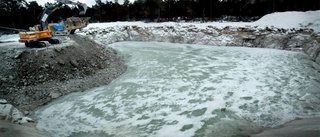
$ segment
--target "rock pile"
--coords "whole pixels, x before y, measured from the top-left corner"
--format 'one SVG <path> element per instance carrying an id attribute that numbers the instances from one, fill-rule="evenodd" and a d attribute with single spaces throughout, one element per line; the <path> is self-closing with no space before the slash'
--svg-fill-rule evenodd
<path id="1" fill-rule="evenodd" d="M 54 99 L 71 92 L 84 90 L 102 85 L 106 85 L 112 81 L 115 78 L 125 72 L 126 66 L 124 62 L 112 48 L 99 45 L 91 40 L 84 38 L 76 38 L 79 36 L 73 36 L 72 39 L 69 39 L 62 44 L 46 48 L 36 49 L 28 49 L 24 47 L 20 48 L 9 48 L 14 45 L 4 46 L 0 47 L 4 51 L 0 55 L 0 60 L 5 65 L 0 68 L 0 98 L 3 98 L 18 108 L 23 111 L 29 111 Z M 101 75 L 102 72 L 105 75 Z"/>
<path id="2" fill-rule="evenodd" d="M 4 99 L 0 99 L 0 120 L 3 120 L 8 121 L 13 123 L 17 123 L 20 124 L 30 122 L 34 122 L 31 118 L 25 117 L 23 113 L 18 110 L 18 109 L 13 106 L 14 105 L 8 104 L 8 102 Z"/>

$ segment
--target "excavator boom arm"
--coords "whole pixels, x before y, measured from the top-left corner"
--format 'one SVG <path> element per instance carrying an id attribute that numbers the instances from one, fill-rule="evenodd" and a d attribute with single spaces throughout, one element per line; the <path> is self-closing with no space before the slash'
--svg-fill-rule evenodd
<path id="1" fill-rule="evenodd" d="M 76 5 L 80 10 L 79 15 L 84 15 L 85 14 L 87 9 L 87 5 L 83 3 L 71 1 L 72 0 L 55 0 L 59 3 L 68 4 Z"/>
<path id="2" fill-rule="evenodd" d="M 51 14 L 65 4 L 69 4 L 76 5 L 80 11 L 79 10 L 79 15 L 83 15 L 85 14 L 87 9 L 87 5 L 83 3 L 78 2 L 74 2 L 70 0 L 54 0 L 57 2 L 54 4 L 50 5 L 47 7 L 46 8 L 43 13 L 41 17 L 40 24 L 40 30 L 45 30 L 47 29 L 48 21 L 47 23 L 48 18 L 50 15 Z"/>

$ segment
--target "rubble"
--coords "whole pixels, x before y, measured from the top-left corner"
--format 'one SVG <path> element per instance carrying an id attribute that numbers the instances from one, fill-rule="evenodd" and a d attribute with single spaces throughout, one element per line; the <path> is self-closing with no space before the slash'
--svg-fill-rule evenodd
<path id="1" fill-rule="evenodd" d="M 8 121 L 13 123 L 17 123 L 20 124 L 30 122 L 34 122 L 31 118 L 27 117 L 24 116 L 24 114 L 12 105 L 7 103 L 8 102 L 4 99 L 0 99 L 0 120 L 3 120 Z"/>

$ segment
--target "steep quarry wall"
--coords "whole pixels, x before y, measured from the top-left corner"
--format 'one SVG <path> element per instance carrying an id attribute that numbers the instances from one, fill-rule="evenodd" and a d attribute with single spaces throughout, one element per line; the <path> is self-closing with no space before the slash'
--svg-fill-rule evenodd
<path id="1" fill-rule="evenodd" d="M 320 33 L 316 33 L 311 29 L 284 29 L 272 27 L 268 28 L 249 27 L 230 27 L 218 28 L 209 25 L 205 27 L 200 28 L 194 25 L 180 25 L 178 24 L 174 26 L 151 26 L 147 27 L 133 26 L 124 26 L 108 27 L 103 29 L 97 28 L 90 28 L 80 31 L 81 34 L 101 43 L 106 44 L 123 41 L 150 41 L 167 42 L 178 43 L 197 44 L 221 46 L 243 46 L 248 47 L 269 48 L 273 48 L 287 50 L 301 50 L 308 54 L 316 62 L 320 65 Z"/>

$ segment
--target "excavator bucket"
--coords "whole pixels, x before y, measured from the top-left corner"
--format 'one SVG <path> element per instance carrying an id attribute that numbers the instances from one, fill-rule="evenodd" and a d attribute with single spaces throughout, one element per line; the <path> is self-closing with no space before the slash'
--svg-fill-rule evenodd
<path id="1" fill-rule="evenodd" d="M 87 9 L 87 5 L 85 4 L 80 3 L 77 5 L 79 9 L 79 15 L 82 15 L 80 16 L 85 15 Z"/>
<path id="2" fill-rule="evenodd" d="M 77 29 L 81 29 L 87 26 L 89 22 L 90 17 L 69 17 L 71 18 L 67 18 L 65 22 L 67 29 L 70 33 L 70 34 L 74 34 L 75 30 Z"/>
<path id="3" fill-rule="evenodd" d="M 85 14 L 87 9 L 87 5 L 84 3 L 82 3 L 78 1 L 79 2 L 75 2 L 72 0 L 54 0 L 58 3 L 65 4 L 69 4 L 76 5 L 80 11 L 79 14 L 80 15 L 84 15 Z"/>

